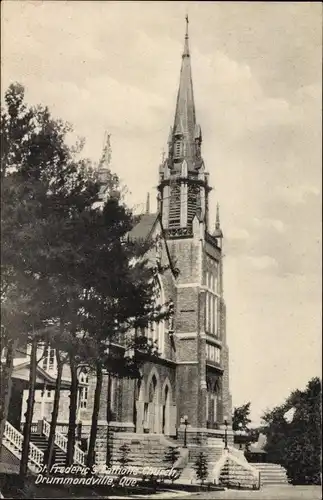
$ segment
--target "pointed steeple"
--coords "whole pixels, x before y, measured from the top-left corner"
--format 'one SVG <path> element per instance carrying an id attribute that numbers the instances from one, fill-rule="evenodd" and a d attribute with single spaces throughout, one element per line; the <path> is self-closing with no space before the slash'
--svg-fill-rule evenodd
<path id="1" fill-rule="evenodd" d="M 221 239 L 222 237 L 223 239 L 223 235 L 220 223 L 220 210 L 219 203 L 217 203 L 216 208 L 216 216 L 215 229 L 213 233 L 213 236 Z"/>
<path id="2" fill-rule="evenodd" d="M 190 163 L 189 167 L 191 167 L 195 156 L 195 140 L 196 120 L 191 67 L 189 45 L 188 22 L 188 18 L 186 15 L 186 28 L 184 44 L 184 48 L 182 56 L 182 61 L 179 87 L 178 91 L 173 131 L 174 155 L 180 159 L 185 157 Z"/>
<path id="3" fill-rule="evenodd" d="M 216 220 L 215 229 L 218 230 L 220 229 L 220 220 L 219 207 L 219 203 L 217 203 L 216 208 Z"/>
<path id="4" fill-rule="evenodd" d="M 149 214 L 150 212 L 150 194 L 148 191 L 147 195 L 146 204 L 146 214 Z"/>

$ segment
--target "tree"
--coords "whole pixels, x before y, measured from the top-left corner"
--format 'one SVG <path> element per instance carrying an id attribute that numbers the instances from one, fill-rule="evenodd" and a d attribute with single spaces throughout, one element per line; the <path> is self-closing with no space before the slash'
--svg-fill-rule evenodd
<path id="1" fill-rule="evenodd" d="M 233 430 L 248 430 L 248 427 L 251 422 L 251 419 L 249 418 L 250 412 L 250 408 L 251 402 L 249 402 L 245 404 L 234 408 L 233 416 L 232 421 Z"/>
<path id="2" fill-rule="evenodd" d="M 53 342 L 68 355 L 71 372 L 71 381 L 67 460 L 69 466 L 73 461 L 74 455 L 78 383 L 77 372 L 79 366 L 86 363 L 95 374 L 97 381 L 88 454 L 88 464 L 93 464 L 103 373 L 107 371 L 121 377 L 138 378 L 142 354 L 155 355 L 155 348 L 137 331 L 167 316 L 167 311 L 155 305 L 154 270 L 149 264 L 147 253 L 154 241 L 139 242 L 127 237 L 136 220 L 122 201 L 118 178 L 109 171 L 106 177 L 105 200 L 102 210 L 97 205 L 99 197 L 99 185 L 87 161 L 74 159 L 78 149 L 66 146 L 66 135 L 70 128 L 62 122 L 52 118 L 47 108 L 28 108 L 24 102 L 24 89 L 19 85 L 11 85 L 6 93 L 7 110 L 2 113 L 2 179 L 3 195 L 1 199 L 4 243 L 2 249 L 3 291 L 5 298 L 5 312 L 4 327 L 8 340 L 18 334 L 18 339 L 32 343 L 31 375 L 24 436 L 22 475 L 26 473 L 31 422 L 33 414 L 37 344 Z M 47 459 L 51 460 L 59 402 L 60 375 L 57 380 Z M 50 339 L 47 334 L 49 325 L 57 327 Z M 119 345 L 118 349 L 110 349 L 111 343 Z M 8 359 L 7 372 L 13 361 Z M 6 354 L 12 356 L 12 349 L 8 349 Z"/>
<path id="3" fill-rule="evenodd" d="M 180 451 L 178 447 L 173 446 L 169 446 L 166 450 L 165 452 L 164 461 L 165 462 L 171 465 L 171 467 L 174 467 L 175 463 L 176 463 L 180 456 Z M 172 477 L 172 484 L 176 478 L 177 477 Z"/>
<path id="4" fill-rule="evenodd" d="M 60 319 L 70 330 L 72 321 L 78 317 L 78 299 L 81 293 L 77 279 L 78 247 L 82 245 L 82 230 L 84 226 L 84 212 L 91 208 L 97 197 L 99 187 L 85 162 L 75 160 L 76 148 L 69 148 L 64 140 L 70 128 L 62 122 L 52 118 L 47 108 L 28 108 L 24 102 L 24 89 L 20 84 L 10 85 L 5 95 L 6 110 L 1 113 L 1 176 L 2 181 L 1 212 L 2 241 L 1 256 L 1 266 L 2 324 L 6 342 L 10 347 L 7 351 L 5 401 L 1 414 L 1 432 L 7 417 L 13 354 L 15 350 L 10 346 L 18 342 L 29 342 L 36 348 L 35 341 L 47 341 L 44 335 L 38 333 L 49 321 Z M 25 440 L 21 473 L 25 474 L 27 465 L 29 432 L 33 409 L 33 389 L 31 385 L 29 395 L 24 435 Z M 37 363 L 33 352 L 32 363 Z M 34 364 L 30 373 L 36 373 Z"/>
<path id="5" fill-rule="evenodd" d="M 321 451 L 321 397 L 322 391 L 320 378 L 316 377 L 309 381 L 304 391 L 297 390 L 291 393 L 284 404 L 266 412 L 263 417 L 264 423 L 264 431 L 267 437 L 267 442 L 265 448 L 268 454 L 268 460 L 285 466 L 289 477 L 294 484 L 320 484 L 320 477 L 321 465 L 320 461 Z M 287 418 L 287 411 L 294 409 L 291 419 Z"/>
<path id="6" fill-rule="evenodd" d="M 202 486 L 208 475 L 208 469 L 207 458 L 205 454 L 206 453 L 200 452 L 193 466 L 195 470 L 197 478 L 201 482 Z"/>

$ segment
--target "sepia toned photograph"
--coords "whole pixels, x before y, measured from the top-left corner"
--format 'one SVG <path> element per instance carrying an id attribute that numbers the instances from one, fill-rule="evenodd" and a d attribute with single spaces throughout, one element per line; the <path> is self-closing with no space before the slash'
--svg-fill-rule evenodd
<path id="1" fill-rule="evenodd" d="M 321 306 L 322 198 L 322 2 L 42 0 L 3 0 L 1 4 L 1 261 L 0 499 L 54 498 L 135 499 L 319 500 L 322 496 L 322 311 Z"/>

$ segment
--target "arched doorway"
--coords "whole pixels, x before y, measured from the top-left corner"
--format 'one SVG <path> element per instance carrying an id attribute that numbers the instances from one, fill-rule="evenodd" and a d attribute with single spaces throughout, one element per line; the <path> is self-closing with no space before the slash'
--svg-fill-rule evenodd
<path id="1" fill-rule="evenodd" d="M 146 420 L 148 408 L 148 404 L 145 403 L 145 386 L 144 381 L 142 375 L 140 376 L 142 377 L 135 381 L 135 390 L 134 413 L 134 417 L 135 431 L 138 433 L 144 433 L 144 425 Z"/>
<path id="2" fill-rule="evenodd" d="M 168 435 L 169 433 L 170 407 L 170 393 L 168 384 L 166 384 L 164 390 L 163 396 L 162 417 L 162 433 Z"/>
<path id="3" fill-rule="evenodd" d="M 156 370 L 153 369 L 148 379 L 147 384 L 147 391 L 145 400 L 144 415 L 144 425 L 149 433 L 161 433 L 161 421 L 160 392 L 160 385 L 159 376 Z"/>
<path id="4" fill-rule="evenodd" d="M 214 380 L 210 379 L 212 380 L 207 380 L 206 406 L 206 426 L 209 428 L 216 428 L 219 421 L 219 414 L 218 410 L 219 404 L 219 379 Z"/>

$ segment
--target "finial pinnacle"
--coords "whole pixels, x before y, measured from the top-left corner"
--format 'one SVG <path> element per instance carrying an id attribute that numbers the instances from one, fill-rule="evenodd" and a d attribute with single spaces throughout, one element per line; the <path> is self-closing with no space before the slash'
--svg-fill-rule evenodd
<path id="1" fill-rule="evenodd" d="M 150 194 L 148 191 L 147 195 L 146 204 L 146 214 L 149 214 L 150 212 Z"/>
<path id="2" fill-rule="evenodd" d="M 216 208 L 216 229 L 219 229 L 220 227 L 220 220 L 219 207 L 219 203 L 217 203 Z"/>
<path id="3" fill-rule="evenodd" d="M 188 39 L 188 28 L 189 20 L 188 15 L 187 13 L 185 17 L 186 23 L 186 35 L 185 35 Z"/>

